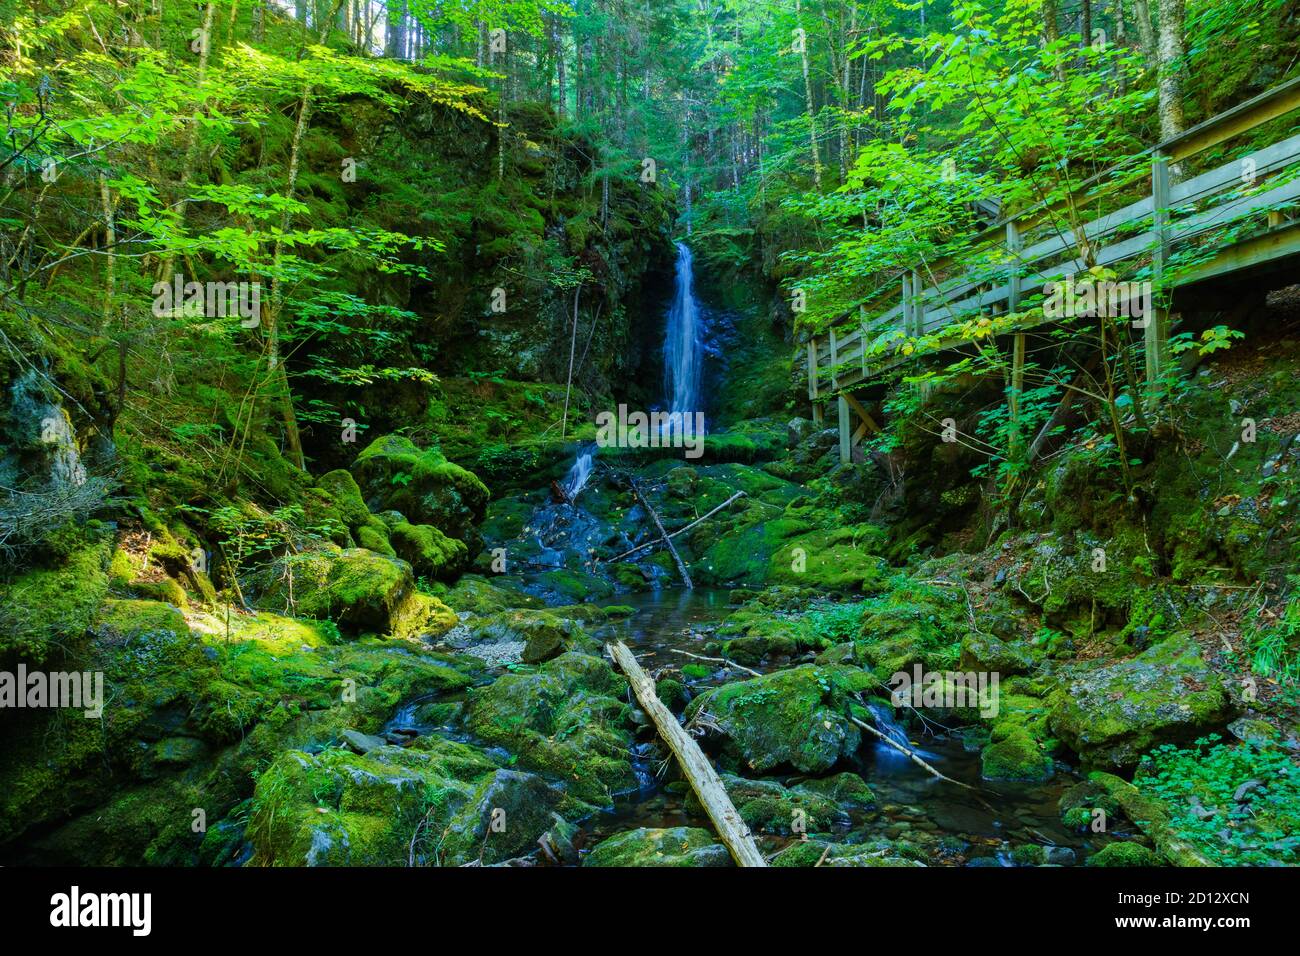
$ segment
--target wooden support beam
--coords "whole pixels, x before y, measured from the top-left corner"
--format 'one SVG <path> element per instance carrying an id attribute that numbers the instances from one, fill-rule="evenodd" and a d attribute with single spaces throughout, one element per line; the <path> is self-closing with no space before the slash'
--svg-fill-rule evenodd
<path id="1" fill-rule="evenodd" d="M 879 433 L 883 430 L 875 421 L 868 411 L 853 395 L 846 393 L 844 396 L 845 400 L 855 413 L 861 418 L 863 423 L 874 433 Z"/>
<path id="2" fill-rule="evenodd" d="M 839 434 L 839 449 L 841 462 L 846 464 L 851 462 L 851 413 L 845 397 L 841 394 L 837 399 L 837 418 Z"/>
<path id="3" fill-rule="evenodd" d="M 653 721 L 661 737 L 675 756 L 684 776 L 693 788 L 715 829 L 737 864 L 742 867 L 766 867 L 766 862 L 758 848 L 749 829 L 736 809 L 716 772 L 696 743 L 657 696 L 654 683 L 640 666 L 631 652 L 621 641 L 606 645 L 607 651 L 624 674 L 642 709 Z"/>
<path id="4" fill-rule="evenodd" d="M 1006 244 L 1011 257 L 1008 279 L 1007 292 L 1007 313 L 1013 313 L 1017 310 L 1021 293 L 1021 277 L 1019 257 L 1022 249 L 1022 243 L 1019 231 L 1014 220 L 1009 220 L 1006 224 Z"/>
<path id="5" fill-rule="evenodd" d="M 832 327 L 829 331 L 830 365 L 830 377 L 832 389 L 838 389 L 839 385 L 838 380 L 838 357 L 837 336 L 835 331 Z"/>

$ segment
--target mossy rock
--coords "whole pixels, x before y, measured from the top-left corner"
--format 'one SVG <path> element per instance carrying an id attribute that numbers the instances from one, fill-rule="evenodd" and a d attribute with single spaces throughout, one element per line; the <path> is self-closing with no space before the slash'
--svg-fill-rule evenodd
<path id="1" fill-rule="evenodd" d="M 416 592 L 411 566 L 404 561 L 361 548 L 314 550 L 283 558 L 259 576 L 263 586 L 258 603 L 267 608 L 290 610 L 303 616 L 336 621 L 341 631 L 353 634 L 370 633 L 400 637 L 440 636 L 458 623 L 454 613 L 434 597 Z M 286 577 L 292 575 L 293 607 L 287 607 L 290 593 Z"/>
<path id="2" fill-rule="evenodd" d="M 1218 675 L 1204 663 L 1198 645 L 1187 635 L 1174 636 L 1129 660 L 1110 663 L 1074 674 L 1051 698 L 1050 727 L 1064 742 L 1090 764 L 1122 768 L 1135 765 L 1143 753 L 1158 743 L 1190 741 L 1224 724 L 1231 715 L 1231 701 Z"/>
<path id="3" fill-rule="evenodd" d="M 847 718 L 854 694 L 870 691 L 877 683 L 869 673 L 853 667 L 804 665 L 712 689 L 693 700 L 686 711 L 690 719 L 703 711 L 712 717 L 725 757 L 759 773 L 786 766 L 808 773 L 822 773 L 857 751 L 861 744 L 861 731 Z"/>
<path id="4" fill-rule="evenodd" d="M 441 836 L 441 852 L 445 861 L 475 860 L 489 865 L 524 856 L 538 850 L 538 838 L 552 827 L 561 794 L 536 775 L 502 768 L 484 779 L 466 803 L 449 822 Z"/>
<path id="5" fill-rule="evenodd" d="M 106 569 L 112 544 L 106 538 L 72 554 L 56 568 L 31 570 L 17 576 L 0 590 L 0 661 L 23 661 L 30 667 L 39 665 L 75 646 L 84 643 L 88 627 L 108 593 L 109 583 Z"/>
<path id="6" fill-rule="evenodd" d="M 1040 782 L 1051 778 L 1054 772 L 1054 765 L 1051 756 L 1045 753 L 1033 736 L 1021 727 L 1014 727 L 1001 738 L 987 745 L 981 752 L 982 779 L 994 781 L 1029 781 Z"/>
<path id="7" fill-rule="evenodd" d="M 479 784 L 499 769 L 494 762 L 470 746 L 445 740 L 421 738 L 419 748 L 380 747 L 364 755 L 333 748 L 314 755 L 294 750 L 283 754 L 258 778 L 248 832 L 254 848 L 254 865 L 307 866 L 334 865 L 371 866 L 406 866 L 412 854 L 424 865 L 458 865 L 475 858 L 467 841 L 446 853 L 439 836 L 481 792 Z M 469 818 L 461 818 L 462 832 L 472 829 Z"/>
<path id="8" fill-rule="evenodd" d="M 504 674 L 491 684 L 470 691 L 466 709 L 467 729 L 489 743 L 502 746 L 518 757 L 519 765 L 562 782 L 571 796 L 589 805 L 608 806 L 614 794 L 631 789 L 636 783 L 630 757 L 632 739 L 629 707 L 621 700 L 628 686 L 601 658 L 571 651 L 541 665 L 534 673 Z"/>
<path id="9" fill-rule="evenodd" d="M 1138 843 L 1125 841 L 1110 842 L 1100 850 L 1086 859 L 1085 865 L 1091 867 L 1157 867 L 1165 865 L 1163 859 L 1154 851 Z"/>
<path id="10" fill-rule="evenodd" d="M 316 487 L 328 495 L 336 512 L 351 531 L 369 522 L 372 516 L 364 500 L 360 488 L 350 472 L 344 469 L 337 469 L 323 475 L 317 480 Z"/>
<path id="11" fill-rule="evenodd" d="M 469 565 L 468 549 L 464 542 L 446 536 L 437 528 L 431 525 L 420 525 L 403 522 L 394 526 L 389 534 L 388 539 L 397 555 L 411 564 L 415 574 L 435 580 L 452 580 Z"/>
<path id="12" fill-rule="evenodd" d="M 728 795 L 745 823 L 753 833 L 785 836 L 829 831 L 838 821 L 847 823 L 848 818 L 833 798 L 805 788 L 789 788 L 774 780 L 753 780 L 730 774 L 721 774 L 721 780 Z M 687 807 L 699 813 L 703 809 L 693 792 L 687 799 Z"/>
<path id="13" fill-rule="evenodd" d="M 700 828 L 676 827 L 664 829 L 641 828 L 615 835 L 596 845 L 583 861 L 583 866 L 602 867 L 726 867 L 734 864 L 727 848 L 708 831 Z"/>
<path id="14" fill-rule="evenodd" d="M 1020 644 L 1001 640 L 991 636 L 978 634 L 968 634 L 961 642 L 960 670 L 998 674 L 1000 679 L 1029 673 L 1035 665 L 1034 657 L 1026 647 Z"/>
<path id="15" fill-rule="evenodd" d="M 541 608 L 545 604 L 540 598 L 526 593 L 518 587 L 516 579 L 490 578 L 474 574 L 465 574 L 458 578 L 452 587 L 444 589 L 435 588 L 434 593 L 455 611 L 486 615 L 513 608 Z"/>
<path id="16" fill-rule="evenodd" d="M 490 494 L 486 486 L 471 472 L 449 461 L 437 450 L 422 450 L 404 436 L 387 435 L 375 439 L 355 460 L 351 469 L 372 511 L 392 509 L 399 511 L 414 523 L 433 525 L 451 537 L 465 541 L 475 539 L 474 525 L 483 519 Z"/>

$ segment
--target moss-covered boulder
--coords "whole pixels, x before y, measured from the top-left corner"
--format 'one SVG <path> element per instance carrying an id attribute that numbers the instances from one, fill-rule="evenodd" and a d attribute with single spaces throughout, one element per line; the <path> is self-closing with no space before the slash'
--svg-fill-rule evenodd
<path id="1" fill-rule="evenodd" d="M 10 663 L 22 660 L 31 668 L 83 641 L 88 627 L 108 592 L 109 584 L 106 568 L 112 543 L 106 539 L 78 550 L 53 567 L 30 570 L 17 576 L 0 588 L 0 662 Z"/>
<path id="2" fill-rule="evenodd" d="M 664 829 L 641 828 L 612 836 L 594 847 L 584 861 L 583 866 L 606 867 L 724 867 L 734 865 L 727 848 L 707 830 L 687 827 L 676 827 Z"/>
<path id="3" fill-rule="evenodd" d="M 754 780 L 723 773 L 721 780 L 731 800 L 745 823 L 753 833 L 785 836 L 829 831 L 838 821 L 848 822 L 848 817 L 831 797 L 803 787 L 788 788 L 776 780 Z M 703 810 L 693 792 L 686 803 L 697 812 Z"/>
<path id="4" fill-rule="evenodd" d="M 414 523 L 433 525 L 452 538 L 469 541 L 475 537 L 474 525 L 483 519 L 490 491 L 473 473 L 449 461 L 437 450 L 422 450 L 404 436 L 388 435 L 378 438 L 359 454 L 351 469 L 371 511 L 391 509 L 399 511 Z"/>
<path id="5" fill-rule="evenodd" d="M 248 831 L 254 850 L 253 864 L 292 866 L 345 865 L 408 865 L 412 856 L 425 865 L 458 865 L 477 857 L 477 847 L 468 837 L 478 805 L 475 801 L 491 788 L 480 787 L 499 767 L 481 752 L 466 745 L 434 737 L 421 739 L 412 748 L 381 747 L 362 755 L 338 748 L 311 754 L 295 750 L 282 754 L 258 779 Z M 464 808 L 472 807 L 467 817 L 459 817 L 462 836 L 453 849 L 444 845 L 441 835 Z"/>
<path id="6" fill-rule="evenodd" d="M 950 670 L 957 662 L 960 642 L 966 633 L 964 602 L 938 588 L 902 579 L 882 597 L 868 600 L 856 643 L 858 654 L 883 680 L 900 671 L 908 671 L 917 663 L 929 671 Z"/>
<path id="7" fill-rule="evenodd" d="M 983 779 L 995 781 L 1045 781 L 1054 774 L 1054 765 L 1051 756 L 1045 752 L 1036 739 L 1021 726 L 1008 727 L 999 737 L 1000 728 L 994 728 L 995 739 L 981 751 L 981 771 Z"/>
<path id="8" fill-rule="evenodd" d="M 1050 727 L 1067 745 L 1091 764 L 1125 768 L 1136 764 L 1143 753 L 1158 743 L 1189 741 L 1224 724 L 1231 716 L 1231 701 L 1218 675 L 1205 664 L 1198 645 L 1187 635 L 1176 635 L 1129 660 L 1106 664 L 1075 673 L 1051 699 Z"/>
<path id="9" fill-rule="evenodd" d="M 489 685 L 469 691 L 465 718 L 470 731 L 486 742 L 502 746 L 518 757 L 519 766 L 544 774 L 563 783 L 570 796 L 589 805 L 608 806 L 614 794 L 631 789 L 636 783 L 630 757 L 632 743 L 630 711 L 622 699 L 628 685 L 600 658 L 576 652 L 568 652 L 541 665 L 534 673 L 505 674 Z"/>
<path id="10" fill-rule="evenodd" d="M 434 580 L 451 580 L 469 565 L 469 550 L 464 542 L 447 536 L 434 526 L 402 522 L 395 525 L 389 533 L 388 539 L 397 555 L 411 564 L 415 574 Z"/>
<path id="11" fill-rule="evenodd" d="M 1091 867 L 1156 867 L 1164 865 L 1164 861 L 1156 852 L 1138 843 L 1126 841 L 1110 842 L 1098 852 L 1088 857 L 1084 865 Z"/>
<path id="12" fill-rule="evenodd" d="M 1021 644 L 1001 640 L 993 636 L 980 634 L 968 634 L 961 642 L 960 670 L 998 674 L 1000 679 L 1030 673 L 1035 663 L 1033 656 L 1027 647 Z"/>
<path id="13" fill-rule="evenodd" d="M 470 798 L 451 820 L 442 837 L 442 852 L 445 860 L 473 859 L 485 864 L 493 864 L 523 856 L 538 849 L 538 838 L 552 827 L 561 794 L 536 775 L 502 768 L 494 772 L 480 783 Z"/>
<path id="14" fill-rule="evenodd" d="M 313 550 L 282 558 L 259 575 L 259 605 L 303 616 L 336 621 L 342 631 L 353 634 L 368 633 L 405 637 L 441 636 L 458 622 L 454 613 L 439 601 L 416 590 L 411 566 L 404 561 L 362 548 Z"/>
<path id="15" fill-rule="evenodd" d="M 821 773 L 833 767 L 839 760 L 855 753 L 861 744 L 861 731 L 848 719 L 854 695 L 876 688 L 876 680 L 868 673 L 855 667 L 805 665 L 712 689 L 691 701 L 686 715 L 708 729 L 707 741 L 720 741 L 724 757 L 760 773 L 780 767 L 792 767 L 805 773 Z"/>
<path id="16" fill-rule="evenodd" d="M 466 636 L 462 640 L 469 644 L 523 644 L 522 661 L 527 664 L 538 664 L 556 657 L 570 650 L 599 653 L 599 645 L 587 636 L 582 623 L 572 617 L 561 616 L 564 609 L 549 611 L 526 609 L 515 609 L 469 620 L 463 632 Z"/>

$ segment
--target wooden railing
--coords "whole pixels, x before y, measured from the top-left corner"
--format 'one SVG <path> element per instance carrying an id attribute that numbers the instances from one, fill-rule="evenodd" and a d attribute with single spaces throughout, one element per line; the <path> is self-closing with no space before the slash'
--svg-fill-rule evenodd
<path id="1" fill-rule="evenodd" d="M 1300 228 L 1283 218 L 1278 209 L 1300 198 L 1300 135 L 1289 135 L 1173 184 L 1169 168 L 1300 108 L 1300 78 L 1293 79 L 1083 182 L 1066 199 L 1045 203 L 1005 219 L 971 240 L 961 263 L 950 258 L 904 271 L 823 334 L 810 338 L 806 347 L 809 398 L 820 421 L 822 401 L 834 396 L 839 404 L 842 458 L 849 460 L 852 446 L 875 424 L 847 390 L 905 360 L 901 346 L 924 335 L 936 337 L 939 352 L 962 344 L 959 336 L 946 343 L 943 329 L 979 315 L 998 316 L 1017 312 L 1048 283 L 1087 270 L 1081 248 L 1086 243 L 1093 265 L 1108 267 L 1129 281 L 1146 280 L 1167 293 L 1177 286 L 1213 278 L 1300 252 Z M 1164 309 L 1145 320 L 1144 343 L 1148 379 L 1155 381 L 1166 361 L 1168 328 Z M 1228 245 L 1201 251 L 1202 261 L 1172 269 L 1173 256 L 1232 226 L 1237 233 Z M 1116 207 L 1073 230 L 1063 224 L 1068 203 L 1079 209 Z M 854 432 L 851 410 L 863 421 Z M 1037 317 L 1020 329 L 1049 321 Z"/>

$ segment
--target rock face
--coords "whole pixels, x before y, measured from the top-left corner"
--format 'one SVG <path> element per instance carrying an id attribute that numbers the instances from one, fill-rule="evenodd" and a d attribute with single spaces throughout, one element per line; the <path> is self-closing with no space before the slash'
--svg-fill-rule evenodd
<path id="1" fill-rule="evenodd" d="M 664 829 L 641 828 L 616 835 L 597 845 L 584 861 L 584 866 L 607 867 L 721 867 L 732 866 L 733 862 L 725 846 L 704 829 L 683 827 Z"/>
<path id="2" fill-rule="evenodd" d="M 467 541 L 476 540 L 474 525 L 483 520 L 490 491 L 473 473 L 448 461 L 437 450 L 421 450 L 407 438 L 395 434 L 378 438 L 357 457 L 351 468 L 371 511 L 397 510 L 414 523 L 433 525 L 450 537 Z"/>
<path id="3" fill-rule="evenodd" d="M 1230 699 L 1218 676 L 1206 665 L 1196 644 L 1188 636 L 1174 636 L 1129 660 L 1104 666 L 1076 675 L 1051 698 L 1050 725 L 1054 733 L 1089 764 L 1122 767 L 1134 766 L 1144 752 L 1159 743 L 1189 741 L 1223 724 L 1230 716 Z"/>
<path id="4" fill-rule="evenodd" d="M 465 712 L 469 730 L 487 742 L 502 746 L 519 756 L 519 765 L 563 781 L 569 795 L 590 805 L 607 806 L 615 793 L 633 788 L 636 781 L 630 758 L 632 744 L 630 710 L 620 698 L 627 686 L 601 658 L 570 651 L 542 665 L 535 673 L 503 675 L 490 685 L 470 691 Z"/>
<path id="5" fill-rule="evenodd" d="M 760 773 L 779 767 L 790 767 L 806 773 L 820 773 L 830 769 L 839 760 L 856 752 L 861 743 L 861 733 L 847 717 L 852 694 L 868 691 L 877 685 L 872 675 L 852 666 L 802 666 L 715 688 L 693 700 L 686 713 L 691 719 L 705 712 L 722 738 L 723 755 Z"/>

